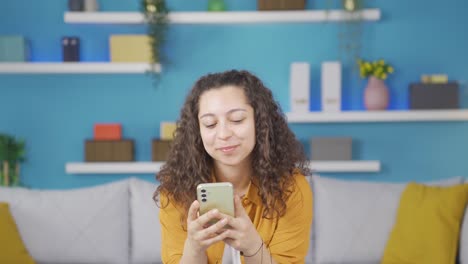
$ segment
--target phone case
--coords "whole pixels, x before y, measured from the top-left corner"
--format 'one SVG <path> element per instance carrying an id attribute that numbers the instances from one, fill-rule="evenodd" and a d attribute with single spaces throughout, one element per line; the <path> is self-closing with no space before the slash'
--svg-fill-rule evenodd
<path id="1" fill-rule="evenodd" d="M 200 204 L 200 208 L 199 213 L 201 215 L 213 209 L 218 209 L 221 213 L 233 216 L 234 218 L 234 212 L 233 187 L 231 183 L 227 182 L 220 182 L 218 183 L 205 183 L 197 185 L 197 198 Z"/>

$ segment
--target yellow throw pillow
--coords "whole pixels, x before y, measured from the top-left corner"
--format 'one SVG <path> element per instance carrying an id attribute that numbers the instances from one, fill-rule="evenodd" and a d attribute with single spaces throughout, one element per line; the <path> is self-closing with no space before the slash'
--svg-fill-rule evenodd
<path id="1" fill-rule="evenodd" d="M 405 189 L 401 197 L 396 220 L 385 249 L 381 264 L 389 264 L 422 263 L 426 264 L 455 263 L 458 246 L 460 228 L 465 209 L 468 199 L 468 184 L 461 184 L 448 187 L 441 187 L 429 186 L 413 183 L 409 183 Z"/>
<path id="2" fill-rule="evenodd" d="M 30 264 L 34 264 L 34 261 L 27 251 L 23 243 L 19 233 L 15 222 L 10 212 L 8 203 L 0 202 L 0 263 Z"/>

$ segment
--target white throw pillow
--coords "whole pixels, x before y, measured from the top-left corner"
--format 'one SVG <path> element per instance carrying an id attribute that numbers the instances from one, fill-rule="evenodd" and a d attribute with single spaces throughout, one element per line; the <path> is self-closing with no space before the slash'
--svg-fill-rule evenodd
<path id="1" fill-rule="evenodd" d="M 314 215 L 312 239 L 315 243 L 312 248 L 313 263 L 322 264 L 327 263 L 379 263 L 383 255 L 386 243 L 394 224 L 401 194 L 407 184 L 402 183 L 388 183 L 342 180 L 333 179 L 314 175 L 312 181 L 312 185 L 314 196 Z M 456 177 L 432 183 L 438 185 L 451 185 L 463 182 L 463 177 Z"/>
<path id="2" fill-rule="evenodd" d="M 130 179 L 130 199 L 131 221 L 131 248 L 130 252 L 132 264 L 161 263 L 161 232 L 159 218 L 159 209 L 152 198 L 158 184 L 135 178 Z"/>
<path id="3" fill-rule="evenodd" d="M 11 211 L 23 240 L 29 252 L 38 263 L 106 263 L 118 264 L 128 263 L 129 257 L 128 249 L 129 241 L 129 230 L 128 181 L 121 181 L 92 187 L 67 190 L 39 190 L 19 188 L 10 188 L 0 187 L 0 201 L 7 201 L 10 205 Z"/>

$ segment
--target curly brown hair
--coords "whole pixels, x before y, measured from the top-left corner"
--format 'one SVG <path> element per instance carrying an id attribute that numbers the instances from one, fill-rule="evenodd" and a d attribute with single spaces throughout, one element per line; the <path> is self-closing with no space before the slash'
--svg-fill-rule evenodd
<path id="1" fill-rule="evenodd" d="M 252 182 L 258 184 L 259 195 L 265 208 L 263 217 L 273 218 L 283 216 L 286 210 L 286 202 L 292 192 L 291 188 L 294 183 L 293 174 L 297 172 L 309 175 L 308 162 L 301 144 L 289 128 L 283 113 L 279 105 L 274 99 L 271 91 L 265 87 L 261 80 L 247 71 L 230 70 L 225 72 L 210 74 L 201 77 L 192 88 L 183 106 L 167 161 L 162 167 L 156 177 L 160 184 L 154 194 L 153 199 L 157 202 L 159 193 L 164 193 L 170 201 L 182 207 L 185 213 L 182 217 L 185 222 L 189 206 L 196 198 L 196 188 L 198 184 L 212 181 L 213 160 L 205 150 L 200 134 L 200 130 L 198 118 L 200 96 L 207 91 L 229 85 L 236 86 L 243 90 L 248 102 L 252 107 L 254 111 L 256 142 L 251 155 L 254 178 Z"/>

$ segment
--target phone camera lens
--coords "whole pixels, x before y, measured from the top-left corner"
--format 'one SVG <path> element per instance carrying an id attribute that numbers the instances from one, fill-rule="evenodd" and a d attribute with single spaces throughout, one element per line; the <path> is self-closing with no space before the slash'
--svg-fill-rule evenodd
<path id="1" fill-rule="evenodd" d="M 208 200 L 204 198 L 203 197 L 202 202 L 206 202 Z"/>
<path id="2" fill-rule="evenodd" d="M 205 197 L 206 197 L 206 194 L 203 194 L 200 196 Z"/>
<path id="3" fill-rule="evenodd" d="M 204 189 L 202 189 L 201 192 L 204 193 L 207 191 Z"/>

